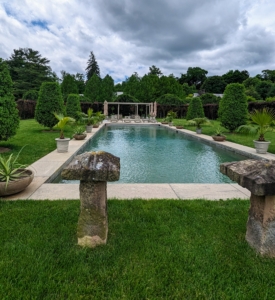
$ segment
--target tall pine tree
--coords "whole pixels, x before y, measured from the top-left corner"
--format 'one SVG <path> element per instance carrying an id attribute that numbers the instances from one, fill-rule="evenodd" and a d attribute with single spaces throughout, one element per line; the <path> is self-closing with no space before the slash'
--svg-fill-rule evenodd
<path id="1" fill-rule="evenodd" d="M 100 77 L 100 70 L 98 64 L 94 55 L 92 51 L 91 52 L 88 61 L 86 71 L 87 80 L 89 80 L 94 74 Z"/>

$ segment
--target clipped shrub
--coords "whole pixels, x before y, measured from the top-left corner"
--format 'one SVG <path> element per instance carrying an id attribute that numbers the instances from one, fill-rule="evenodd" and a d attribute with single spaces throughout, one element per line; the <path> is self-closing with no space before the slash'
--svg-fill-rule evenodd
<path id="1" fill-rule="evenodd" d="M 15 135 L 20 121 L 18 111 L 16 107 L 16 103 L 14 99 L 13 92 L 13 85 L 11 77 L 7 66 L 5 62 L 0 59 L 0 140 L 7 140 L 11 137 Z"/>
<path id="2" fill-rule="evenodd" d="M 247 96 L 246 99 L 247 97 L 247 102 L 254 102 L 258 100 L 256 99 L 255 98 L 251 96 Z"/>
<path id="3" fill-rule="evenodd" d="M 243 85 L 238 83 L 233 83 L 226 86 L 223 98 L 220 100 L 218 114 L 221 125 L 227 129 L 232 132 L 240 126 L 246 123 L 248 111 L 247 106 L 247 101 L 245 93 L 245 89 Z"/>
<path id="4" fill-rule="evenodd" d="M 199 98 L 201 97 L 193 97 L 190 102 L 187 112 L 186 119 L 189 120 L 196 118 L 201 118 L 205 117 L 205 116 L 201 99 Z"/>
<path id="5" fill-rule="evenodd" d="M 275 101 L 275 96 L 271 97 L 266 98 L 266 102 L 271 102 Z"/>
<path id="6" fill-rule="evenodd" d="M 115 100 L 115 102 L 131 102 L 136 103 L 134 102 L 139 102 L 138 99 L 137 99 L 134 97 L 128 94 L 122 94 L 118 96 Z"/>
<path id="7" fill-rule="evenodd" d="M 91 103 L 92 102 L 89 98 L 84 96 L 85 95 L 79 95 L 79 98 L 80 102 L 90 102 Z"/>
<path id="8" fill-rule="evenodd" d="M 201 100 L 203 105 L 208 104 L 210 104 L 219 103 L 219 102 L 221 98 L 214 95 L 215 94 L 209 93 L 204 93 L 206 94 L 202 94 L 200 97 Z"/>
<path id="9" fill-rule="evenodd" d="M 65 114 L 65 107 L 64 105 L 60 87 L 57 82 L 43 82 L 40 88 L 39 95 L 35 111 L 35 117 L 36 121 L 42 125 L 51 129 L 56 125 L 57 121 L 53 113 L 54 112 Z"/>
<path id="10" fill-rule="evenodd" d="M 181 105 L 186 103 L 186 101 L 173 94 L 164 94 L 157 99 L 157 103 L 161 104 L 170 105 Z"/>
<path id="11" fill-rule="evenodd" d="M 67 116 L 71 117 L 77 120 L 79 119 L 79 112 L 81 112 L 81 108 L 79 99 L 79 95 L 77 94 L 69 94 L 67 98 L 66 109 Z"/>
<path id="12" fill-rule="evenodd" d="M 32 100 L 36 101 L 38 98 L 38 91 L 36 90 L 30 90 L 26 92 L 23 95 L 23 100 Z"/>

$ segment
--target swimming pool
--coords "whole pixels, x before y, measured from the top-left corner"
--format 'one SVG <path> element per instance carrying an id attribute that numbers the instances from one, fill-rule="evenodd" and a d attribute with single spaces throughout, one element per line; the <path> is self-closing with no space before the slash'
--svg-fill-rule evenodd
<path id="1" fill-rule="evenodd" d="M 96 151 L 101 150 L 109 152 L 116 156 L 120 157 L 121 167 L 120 179 L 117 183 L 227 183 L 231 182 L 228 178 L 219 172 L 219 165 L 224 162 L 237 161 L 242 160 L 247 158 L 241 155 L 215 147 L 188 137 L 175 131 L 156 125 L 138 125 L 130 126 L 117 124 L 112 126 L 104 126 L 97 135 L 91 139 L 84 151 Z M 72 181 L 60 180 L 64 183 L 72 183 Z"/>

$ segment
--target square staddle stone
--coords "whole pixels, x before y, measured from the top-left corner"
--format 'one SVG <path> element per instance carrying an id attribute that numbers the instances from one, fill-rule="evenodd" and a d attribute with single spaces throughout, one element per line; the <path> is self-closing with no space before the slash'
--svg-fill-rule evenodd
<path id="1" fill-rule="evenodd" d="M 258 196 L 271 195 L 275 195 L 275 161 L 271 160 L 254 160 L 247 160 L 236 162 L 224 163 L 220 165 L 220 172 L 228 176 L 232 180 L 236 182 L 243 187 L 248 189 L 253 194 Z"/>
<path id="2" fill-rule="evenodd" d="M 61 174 L 62 178 L 69 180 L 94 181 L 115 181 L 119 180 L 120 174 L 120 158 L 113 155 L 107 152 L 101 151 L 96 152 L 86 152 L 80 155 L 76 156 L 74 160 L 63 170 Z"/>

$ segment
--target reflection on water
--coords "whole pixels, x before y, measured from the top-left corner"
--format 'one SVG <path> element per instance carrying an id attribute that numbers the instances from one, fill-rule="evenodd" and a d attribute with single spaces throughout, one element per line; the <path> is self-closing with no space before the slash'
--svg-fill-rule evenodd
<path id="1" fill-rule="evenodd" d="M 219 149 L 192 139 L 158 126 L 116 126 L 110 127 L 104 127 L 99 134 L 94 137 L 85 151 L 96 151 L 101 150 L 109 152 L 116 156 L 120 157 L 121 167 L 121 173 L 119 183 L 214 183 L 231 182 L 228 178 L 219 172 L 219 165 L 224 162 L 238 161 L 246 158 L 237 154 Z"/>

